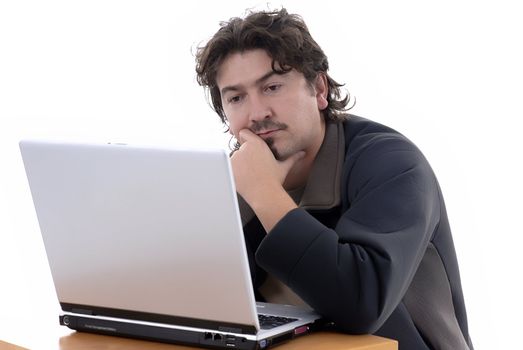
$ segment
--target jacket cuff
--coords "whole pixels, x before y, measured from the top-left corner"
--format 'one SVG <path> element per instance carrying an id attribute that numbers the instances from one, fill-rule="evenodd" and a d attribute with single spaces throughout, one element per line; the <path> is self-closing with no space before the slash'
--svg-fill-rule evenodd
<path id="1" fill-rule="evenodd" d="M 302 208 L 296 208 L 287 213 L 264 238 L 257 250 L 255 256 L 258 265 L 288 285 L 294 269 L 308 249 L 324 230 L 327 228 L 319 222 Z"/>

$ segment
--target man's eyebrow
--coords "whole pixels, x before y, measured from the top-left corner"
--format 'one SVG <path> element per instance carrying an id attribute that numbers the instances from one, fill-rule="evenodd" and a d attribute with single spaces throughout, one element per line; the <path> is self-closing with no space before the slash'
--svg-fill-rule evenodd
<path id="1" fill-rule="evenodd" d="M 272 70 L 266 73 L 255 81 L 254 85 L 259 85 L 274 75 L 283 75 L 286 73 L 279 73 Z M 231 91 L 236 91 L 240 90 L 242 86 L 241 84 L 236 84 L 238 85 L 232 85 L 223 87 L 221 90 L 221 95 L 223 96 L 226 92 Z"/>

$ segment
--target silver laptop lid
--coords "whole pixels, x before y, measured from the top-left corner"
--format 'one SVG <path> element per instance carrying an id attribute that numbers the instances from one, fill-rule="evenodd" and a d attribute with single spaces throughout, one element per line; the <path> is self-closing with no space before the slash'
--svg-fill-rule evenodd
<path id="1" fill-rule="evenodd" d="M 79 144 L 28 140 L 19 142 L 59 302 L 63 304 L 84 305 L 196 319 L 220 321 L 259 327 L 233 180 L 228 156 L 223 150 L 203 151 L 107 144 Z"/>

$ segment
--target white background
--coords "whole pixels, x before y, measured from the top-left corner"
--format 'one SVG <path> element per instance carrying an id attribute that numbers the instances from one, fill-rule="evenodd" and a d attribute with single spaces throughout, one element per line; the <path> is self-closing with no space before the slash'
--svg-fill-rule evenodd
<path id="1" fill-rule="evenodd" d="M 318 2 L 288 1 L 282 3 L 289 11 L 301 14 L 330 60 L 332 77 L 345 85 L 358 102 L 353 112 L 396 128 L 414 141 L 426 155 L 437 174 L 445 196 L 460 265 L 471 333 L 476 349 L 515 349 L 521 324 L 523 287 L 521 273 L 522 145 L 519 127 L 523 114 L 522 99 L 523 91 L 522 14 L 517 1 L 322 1 Z M 228 140 L 218 119 L 206 103 L 203 91 L 195 81 L 193 51 L 217 30 L 219 21 L 243 14 L 247 7 L 267 8 L 265 3 L 252 1 L 188 1 L 182 7 L 178 1 L 0 1 L 0 336 L 16 322 L 36 322 L 40 319 L 56 322 L 57 306 L 51 279 L 17 144 L 21 138 L 42 137 L 105 142 L 109 141 L 227 147 Z M 281 3 L 273 2 L 270 7 L 279 7 Z"/>

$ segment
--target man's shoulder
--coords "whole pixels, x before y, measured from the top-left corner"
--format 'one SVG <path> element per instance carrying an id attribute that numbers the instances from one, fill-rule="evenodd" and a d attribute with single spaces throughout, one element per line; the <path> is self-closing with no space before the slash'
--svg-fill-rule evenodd
<path id="1" fill-rule="evenodd" d="M 402 135 L 397 131 L 390 127 L 375 121 L 356 115 L 349 114 L 342 122 L 344 126 L 345 134 L 353 138 L 357 136 L 372 135 L 376 136 L 379 135 Z"/>
<path id="2" fill-rule="evenodd" d="M 393 174 L 415 166 L 425 165 L 423 167 L 428 169 L 430 167 L 425 157 L 415 144 L 402 134 L 394 129 L 385 125 L 379 123 L 356 115 L 350 115 L 347 119 L 343 121 L 345 136 L 345 154 L 346 166 L 352 167 L 355 163 L 360 163 L 360 169 L 369 170 L 373 173 L 381 172 Z"/>
<path id="3" fill-rule="evenodd" d="M 417 149 L 415 145 L 406 137 L 401 133 L 390 127 L 375 121 L 355 115 L 348 115 L 346 119 L 343 122 L 344 129 L 346 150 L 350 152 L 365 149 L 370 147 L 385 146 L 389 146 L 401 144 L 405 147 L 412 147 L 413 149 Z"/>

